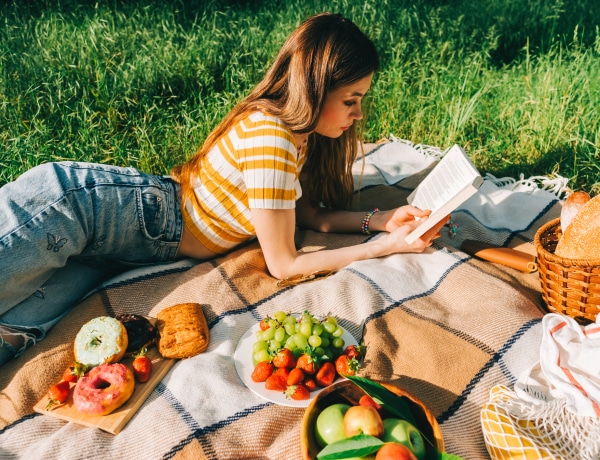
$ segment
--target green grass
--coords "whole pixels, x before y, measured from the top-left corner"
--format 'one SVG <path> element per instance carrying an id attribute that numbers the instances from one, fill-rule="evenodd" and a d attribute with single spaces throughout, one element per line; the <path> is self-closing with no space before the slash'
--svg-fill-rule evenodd
<path id="1" fill-rule="evenodd" d="M 366 136 L 369 142 L 388 135 L 445 148 L 457 143 L 464 147 L 482 172 L 502 176 L 559 175 L 570 178 L 570 187 L 600 193 L 600 74 L 600 3 L 595 0 L 480 0 L 430 1 L 350 0 L 178 1 L 15 1 L 0 3 L 0 184 L 12 180 L 27 169 L 42 162 L 69 159 L 134 166 L 149 172 L 164 173 L 191 155 L 214 126 L 260 78 L 284 40 L 305 16 L 321 11 L 340 12 L 354 20 L 377 43 L 383 65 L 373 84 Z"/>

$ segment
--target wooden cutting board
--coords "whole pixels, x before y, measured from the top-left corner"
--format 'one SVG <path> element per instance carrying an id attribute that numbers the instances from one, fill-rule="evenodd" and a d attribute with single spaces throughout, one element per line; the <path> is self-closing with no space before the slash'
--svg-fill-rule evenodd
<path id="1" fill-rule="evenodd" d="M 73 404 L 72 391 L 66 403 L 50 410 L 46 410 L 49 399 L 46 395 L 34 407 L 35 412 L 91 427 L 96 427 L 113 434 L 119 433 L 174 364 L 176 360 L 163 358 L 159 353 L 155 345 L 148 349 L 148 356 L 152 361 L 153 365 L 149 380 L 143 384 L 136 381 L 134 392 L 127 403 L 108 415 L 102 416 L 91 416 L 83 414 L 76 410 Z M 121 363 L 126 364 L 131 370 L 132 357 L 122 359 Z"/>

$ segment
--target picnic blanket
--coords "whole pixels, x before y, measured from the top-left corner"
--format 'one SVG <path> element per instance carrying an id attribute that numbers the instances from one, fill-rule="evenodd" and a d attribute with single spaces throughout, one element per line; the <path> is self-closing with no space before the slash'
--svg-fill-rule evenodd
<path id="1" fill-rule="evenodd" d="M 218 259 L 202 262 L 185 259 L 171 264 L 137 269 L 110 280 L 88 296 L 57 325 L 43 341 L 0 369 L 0 458 L 57 459 L 97 458 L 102 459 L 300 459 L 300 428 L 304 409 L 273 404 L 252 393 L 237 375 L 233 355 L 240 338 L 262 318 L 278 310 L 336 316 L 345 329 L 368 347 L 363 376 L 395 383 L 424 402 L 436 417 L 442 429 L 446 451 L 470 459 L 489 459 L 481 429 L 480 413 L 494 385 L 512 386 L 522 372 L 538 361 L 544 310 L 537 273 L 526 273 L 471 257 L 460 250 L 461 242 L 470 238 L 535 254 L 532 242 L 537 228 L 559 215 L 565 181 L 542 178 L 487 178 L 479 192 L 451 215 L 458 233 L 447 231 L 424 254 L 403 254 L 353 263 L 329 277 L 317 281 L 280 288 L 269 274 L 257 243 L 252 243 Z M 120 433 L 116 435 L 37 413 L 32 409 L 73 359 L 72 343 L 82 324 L 95 317 L 126 312 L 150 316 L 173 304 L 195 302 L 202 304 L 211 332 L 208 350 L 192 358 L 177 361 Z M 394 139 L 385 143 L 366 146 L 367 154 L 354 165 L 357 177 L 354 208 L 358 210 L 387 209 L 406 203 L 406 198 L 444 152 L 439 149 Z M 297 245 L 303 252 L 359 244 L 382 234 L 323 234 L 307 230 L 297 232 Z"/>

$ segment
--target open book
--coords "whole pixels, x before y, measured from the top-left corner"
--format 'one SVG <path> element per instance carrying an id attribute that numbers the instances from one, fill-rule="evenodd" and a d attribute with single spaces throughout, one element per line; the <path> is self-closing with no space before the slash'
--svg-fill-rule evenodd
<path id="1" fill-rule="evenodd" d="M 408 203 L 423 210 L 432 210 L 431 215 L 405 238 L 407 243 L 411 244 L 426 232 L 451 213 L 455 209 L 477 192 L 483 183 L 483 179 L 461 147 L 454 145 L 443 157 L 435 167 L 408 197 Z"/>

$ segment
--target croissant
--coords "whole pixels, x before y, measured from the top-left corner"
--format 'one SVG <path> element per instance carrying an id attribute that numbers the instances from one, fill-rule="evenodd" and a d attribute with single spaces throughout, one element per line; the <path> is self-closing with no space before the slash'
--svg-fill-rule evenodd
<path id="1" fill-rule="evenodd" d="M 171 306 L 161 311 L 157 314 L 158 343 L 157 344 L 159 353 L 166 358 L 172 358 L 181 359 L 194 356 L 206 350 L 209 343 L 209 328 L 201 305 L 197 303 L 184 303 Z"/>

